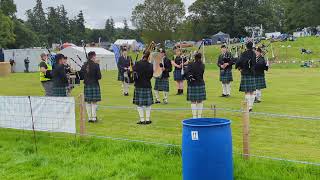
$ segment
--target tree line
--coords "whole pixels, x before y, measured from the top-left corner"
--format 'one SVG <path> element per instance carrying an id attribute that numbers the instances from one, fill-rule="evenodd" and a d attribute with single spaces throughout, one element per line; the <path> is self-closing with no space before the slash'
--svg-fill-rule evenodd
<path id="1" fill-rule="evenodd" d="M 188 13 L 186 16 L 184 4 L 181 0 L 146 0 L 138 5 L 134 8 L 132 15 L 132 21 L 136 28 L 142 32 L 142 38 L 146 41 L 154 40 L 161 41 L 168 39 L 193 40 L 197 40 L 211 36 L 220 31 L 230 34 L 233 37 L 240 37 L 250 35 L 246 32 L 245 27 L 253 27 L 262 25 L 266 32 L 280 31 L 289 33 L 294 31 L 298 28 L 320 25 L 320 0 L 307 0 L 303 1 L 297 0 L 196 0 L 188 9 Z"/>
<path id="2" fill-rule="evenodd" d="M 101 41 L 112 42 L 119 38 L 131 38 L 140 40 L 140 36 L 137 31 L 129 28 L 126 18 L 123 22 L 125 27 L 121 28 L 116 28 L 113 18 L 108 18 L 105 23 L 105 27 L 102 29 L 90 29 L 85 27 L 85 18 L 83 13 L 81 10 L 74 18 L 69 18 L 68 13 L 64 6 L 62 5 L 55 7 L 49 7 L 45 10 L 43 7 L 41 0 L 36 0 L 36 6 L 30 9 L 25 12 L 27 18 L 25 21 L 18 18 L 16 16 L 17 9 L 14 0 L 0 0 L 0 48 L 21 48 L 51 46 L 52 43 L 61 43 L 68 42 L 81 45 L 81 39 L 88 43 Z"/>
<path id="3" fill-rule="evenodd" d="M 127 20 L 123 20 L 124 28 L 116 28 L 114 20 L 111 18 L 106 19 L 105 27 L 101 29 L 90 29 L 85 26 L 85 17 L 81 10 L 74 18 L 69 18 L 68 13 L 64 6 L 51 7 L 44 9 L 41 0 L 36 0 L 36 6 L 26 11 L 27 18 L 25 21 L 16 17 L 17 8 L 13 0 L 0 0 L 0 48 L 18 48 L 37 47 L 47 45 L 54 43 L 69 42 L 80 45 L 82 40 L 89 42 L 97 42 L 100 37 L 102 41 L 113 42 L 117 39 L 122 38 L 127 38 L 141 40 L 147 43 L 152 40 L 159 42 L 166 40 L 198 40 L 209 37 L 217 32 L 222 31 L 229 34 L 233 37 L 238 37 L 250 35 L 245 30 L 245 26 L 263 26 L 266 32 L 278 31 L 291 33 L 298 28 L 320 25 L 320 0 L 307 0 L 303 1 L 297 0 L 196 0 L 188 9 L 188 13 L 186 13 L 184 3 L 180 0 L 145 0 L 134 7 L 132 12 L 131 21 L 135 28 L 130 30 Z"/>

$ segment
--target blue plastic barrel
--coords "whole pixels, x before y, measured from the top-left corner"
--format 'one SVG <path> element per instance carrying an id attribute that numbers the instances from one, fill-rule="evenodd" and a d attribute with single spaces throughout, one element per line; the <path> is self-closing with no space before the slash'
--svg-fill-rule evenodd
<path id="1" fill-rule="evenodd" d="M 230 120 L 214 118 L 202 118 L 200 119 L 189 119 L 183 121 L 182 151 L 183 177 L 184 180 L 233 180 L 233 170 L 232 147 L 231 122 Z"/>

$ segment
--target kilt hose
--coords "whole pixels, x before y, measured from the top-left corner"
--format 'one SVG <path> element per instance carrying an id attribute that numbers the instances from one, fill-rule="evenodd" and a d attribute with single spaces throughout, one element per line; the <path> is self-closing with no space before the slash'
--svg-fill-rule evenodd
<path id="1" fill-rule="evenodd" d="M 206 90 L 205 85 L 200 85 L 202 86 L 188 86 L 187 91 L 187 101 L 195 102 L 198 101 L 202 101 L 206 100 Z"/>
<path id="2" fill-rule="evenodd" d="M 256 89 L 255 76 L 253 75 L 241 75 L 241 81 L 239 91 L 242 92 L 254 92 Z"/>
<path id="3" fill-rule="evenodd" d="M 101 101 L 101 95 L 100 86 L 98 85 L 85 85 L 84 88 L 84 96 L 85 102 L 97 102 Z"/>
<path id="4" fill-rule="evenodd" d="M 174 72 L 174 80 L 177 81 L 183 81 L 184 79 L 184 78 L 181 73 L 182 70 L 181 69 L 179 70 L 180 69 L 175 69 Z"/>
<path id="5" fill-rule="evenodd" d="M 53 87 L 52 90 L 52 96 L 57 97 L 67 97 L 67 87 Z"/>
<path id="6" fill-rule="evenodd" d="M 118 70 L 118 81 L 119 81 L 123 82 L 124 80 L 124 74 L 119 71 L 121 70 Z"/>
<path id="7" fill-rule="evenodd" d="M 260 90 L 263 89 L 267 88 L 266 84 L 265 75 L 256 75 L 255 77 L 256 89 Z"/>
<path id="8" fill-rule="evenodd" d="M 138 106 L 150 106 L 154 103 L 153 101 L 152 88 L 137 88 L 137 86 L 134 90 L 133 104 L 134 104 Z"/>
<path id="9" fill-rule="evenodd" d="M 164 79 L 160 78 L 155 78 L 155 83 L 154 90 L 159 91 L 169 92 L 169 82 L 168 78 L 162 78 Z"/>
<path id="10" fill-rule="evenodd" d="M 220 81 L 223 83 L 228 83 L 233 81 L 233 77 L 231 69 L 230 71 L 220 70 Z"/>

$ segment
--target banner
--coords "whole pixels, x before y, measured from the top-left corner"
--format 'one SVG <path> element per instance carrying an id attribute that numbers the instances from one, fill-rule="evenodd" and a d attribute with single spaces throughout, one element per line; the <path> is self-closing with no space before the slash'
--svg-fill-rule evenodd
<path id="1" fill-rule="evenodd" d="M 29 130 L 33 129 L 32 125 L 34 124 L 35 131 L 61 132 L 70 133 L 76 133 L 75 112 L 75 101 L 73 97 L 26 97 L 4 96 L 0 96 L 0 128 L 7 128 Z"/>

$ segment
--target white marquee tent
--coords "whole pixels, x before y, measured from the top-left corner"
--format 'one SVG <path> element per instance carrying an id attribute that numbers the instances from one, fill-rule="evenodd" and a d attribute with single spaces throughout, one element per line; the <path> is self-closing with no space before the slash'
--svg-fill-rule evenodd
<path id="1" fill-rule="evenodd" d="M 113 44 L 120 46 L 124 45 L 129 47 L 131 51 L 132 50 L 136 50 L 140 47 L 138 47 L 139 45 L 137 41 L 133 39 L 119 39 Z"/>
<path id="2" fill-rule="evenodd" d="M 115 57 L 114 53 L 102 48 L 92 47 L 87 47 L 86 50 L 88 54 L 91 51 L 95 51 L 97 56 L 98 61 L 99 59 L 100 69 L 103 70 L 116 70 L 117 68 L 116 62 L 115 61 Z M 68 47 L 64 49 L 59 52 L 68 57 L 68 62 L 71 66 L 73 69 L 80 70 L 80 67 L 77 65 L 78 63 L 81 67 L 83 64 L 83 63 L 87 61 L 83 47 Z M 75 61 L 78 62 L 76 63 L 72 61 L 71 58 Z M 79 59 L 78 57 L 79 55 Z"/>
<path id="3" fill-rule="evenodd" d="M 38 66 L 40 62 L 41 59 L 40 56 L 42 53 L 48 53 L 48 51 L 44 49 L 39 49 L 41 48 L 37 49 L 16 49 L 4 50 L 4 58 L 6 62 L 9 62 L 11 58 L 12 59 L 15 61 L 15 72 L 24 72 L 25 69 L 24 60 L 28 57 L 30 61 L 29 67 L 29 71 L 31 72 L 35 72 L 38 71 Z"/>

